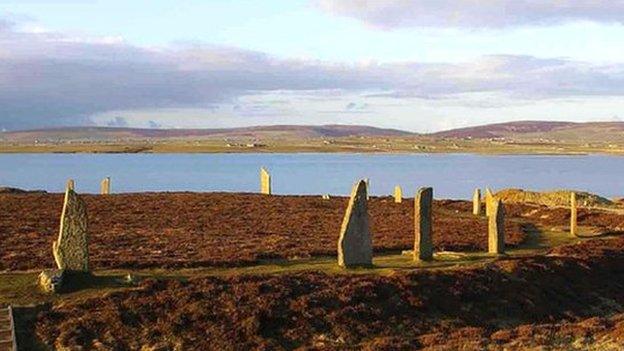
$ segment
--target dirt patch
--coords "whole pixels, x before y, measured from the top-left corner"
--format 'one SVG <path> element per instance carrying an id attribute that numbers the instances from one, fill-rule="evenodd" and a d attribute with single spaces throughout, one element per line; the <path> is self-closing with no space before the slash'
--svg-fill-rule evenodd
<path id="1" fill-rule="evenodd" d="M 91 239 L 90 246 L 91 264 L 93 268 L 122 268 L 228 266 L 254 263 L 262 259 L 289 259 L 336 254 L 337 239 L 348 198 L 335 197 L 329 200 L 308 196 L 265 196 L 254 194 L 203 193 L 139 193 L 103 196 L 83 194 L 88 210 Z M 56 239 L 63 199 L 61 194 L 0 195 L 0 270 L 23 270 L 54 266 L 50 244 Z M 437 250 L 485 250 L 487 246 L 487 219 L 471 216 L 467 204 L 450 201 L 436 201 L 434 205 L 434 243 Z M 370 211 L 374 249 L 378 252 L 413 248 L 413 201 L 406 201 L 398 205 L 389 198 L 371 198 Z M 520 244 L 526 237 L 521 224 L 510 220 L 506 222 L 507 231 L 506 243 L 511 246 Z"/>
<path id="2" fill-rule="evenodd" d="M 145 346 L 167 349 L 250 349 L 273 350 L 301 348 L 386 350 L 423 348 L 440 349 L 523 349 L 541 346 L 568 349 L 576 343 L 622 345 L 622 317 L 605 318 L 599 317 L 623 312 L 624 296 L 620 293 L 624 287 L 624 238 L 607 240 L 591 240 L 579 244 L 574 257 L 544 256 L 507 259 L 484 265 L 452 270 L 416 271 L 385 276 L 329 275 L 318 273 L 287 274 L 274 276 L 203 277 L 185 281 L 144 281 L 138 289 L 114 293 L 80 302 L 63 303 L 40 315 L 36 326 L 37 334 L 47 345 L 109 349 L 140 349 Z"/>

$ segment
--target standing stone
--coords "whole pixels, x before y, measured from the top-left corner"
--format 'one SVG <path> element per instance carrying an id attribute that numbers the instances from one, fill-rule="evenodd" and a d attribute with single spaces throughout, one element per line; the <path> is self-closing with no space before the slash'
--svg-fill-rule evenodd
<path id="1" fill-rule="evenodd" d="M 488 219 L 488 252 L 492 254 L 504 254 L 505 248 L 504 223 L 504 219 L 505 213 L 502 201 L 500 199 L 492 201 L 491 213 Z"/>
<path id="2" fill-rule="evenodd" d="M 433 189 L 429 187 L 419 189 L 419 190 L 415 198 L 415 232 L 414 255 L 414 261 L 428 261 L 433 259 L 432 226 L 432 211 Z"/>
<path id="3" fill-rule="evenodd" d="M 338 265 L 343 267 L 362 266 L 368 266 L 372 265 L 372 240 L 369 225 L 367 205 L 367 189 L 365 181 L 361 180 L 355 184 L 352 190 L 349 202 L 344 217 L 338 242 Z"/>
<path id="4" fill-rule="evenodd" d="M 369 200 L 370 198 L 370 182 L 369 178 L 365 178 L 364 180 L 366 187 L 366 199 Z"/>
<path id="5" fill-rule="evenodd" d="M 75 183 L 73 179 L 68 179 L 66 185 L 66 190 L 75 190 Z"/>
<path id="6" fill-rule="evenodd" d="M 473 215 L 478 216 L 481 214 L 481 192 L 479 188 L 478 188 L 474 190 L 473 199 Z"/>
<path id="7" fill-rule="evenodd" d="M 64 204 L 61 216 L 59 235 L 57 241 L 53 241 L 53 253 L 58 269 L 79 272 L 89 272 L 88 235 L 88 223 L 86 206 L 83 200 L 72 190 L 68 189 L 65 194 Z"/>
<path id="8" fill-rule="evenodd" d="M 271 195 L 271 177 L 268 171 L 263 167 L 262 167 L 260 171 L 261 194 L 270 195 Z"/>
<path id="9" fill-rule="evenodd" d="M 576 194 L 575 192 L 571 192 L 570 199 L 570 233 L 573 237 L 577 235 L 577 203 Z"/>
<path id="10" fill-rule="evenodd" d="M 490 189 L 486 187 L 485 196 L 485 200 L 486 216 L 488 216 L 489 217 L 492 211 L 492 207 L 494 202 L 494 197 Z"/>
<path id="11" fill-rule="evenodd" d="M 400 186 L 398 184 L 394 189 L 394 202 L 397 203 L 401 203 L 402 201 L 402 190 Z"/>
<path id="12" fill-rule="evenodd" d="M 107 195 L 111 193 L 110 178 L 111 177 L 107 177 L 102 180 L 101 185 L 100 194 L 103 195 Z"/>

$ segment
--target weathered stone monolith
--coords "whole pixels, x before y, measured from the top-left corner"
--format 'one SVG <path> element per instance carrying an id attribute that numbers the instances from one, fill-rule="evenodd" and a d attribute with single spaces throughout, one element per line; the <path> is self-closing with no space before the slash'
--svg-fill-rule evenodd
<path id="1" fill-rule="evenodd" d="M 272 190 L 271 187 L 271 177 L 268 171 L 263 167 L 262 167 L 260 171 L 261 194 L 270 195 Z"/>
<path id="2" fill-rule="evenodd" d="M 400 186 L 398 184 L 394 189 L 394 202 L 397 203 L 402 203 L 402 190 Z"/>
<path id="3" fill-rule="evenodd" d="M 86 206 L 83 200 L 72 190 L 66 190 L 65 197 L 61 217 L 59 235 L 57 240 L 53 242 L 53 254 L 58 268 L 62 270 L 78 272 L 89 272 L 88 233 L 88 222 Z"/>
<path id="4" fill-rule="evenodd" d="M 107 195 L 111 193 L 111 182 L 110 177 L 107 177 L 103 179 L 101 183 L 100 194 L 103 195 Z"/>
<path id="5" fill-rule="evenodd" d="M 576 193 L 571 191 L 570 198 L 570 233 L 573 237 L 577 235 L 577 204 Z"/>
<path id="6" fill-rule="evenodd" d="M 486 189 L 484 199 L 486 212 L 486 216 L 490 216 L 494 202 L 494 197 L 490 189 L 486 187 Z"/>
<path id="7" fill-rule="evenodd" d="M 366 187 L 366 199 L 369 200 L 370 198 L 370 182 L 369 178 L 365 178 L 364 180 Z"/>
<path id="8" fill-rule="evenodd" d="M 432 226 L 432 211 L 433 189 L 429 187 L 419 189 L 419 190 L 415 197 L 415 231 L 414 254 L 414 261 L 427 261 L 433 259 Z"/>
<path id="9" fill-rule="evenodd" d="M 75 190 L 75 183 L 73 179 L 68 179 L 66 185 L 66 190 Z"/>
<path id="10" fill-rule="evenodd" d="M 474 190 L 473 199 L 473 215 L 479 216 L 481 213 L 481 192 L 479 188 L 478 188 Z"/>
<path id="11" fill-rule="evenodd" d="M 503 202 L 500 199 L 492 201 L 490 216 L 488 218 L 488 252 L 492 254 L 504 254 L 505 250 L 504 220 L 505 214 Z"/>
<path id="12" fill-rule="evenodd" d="M 366 194 L 367 196 L 367 189 L 365 181 L 361 180 L 354 185 L 342 224 L 338 244 L 338 265 L 343 267 L 364 266 L 368 266 L 372 265 L 372 240 L 369 225 Z"/>

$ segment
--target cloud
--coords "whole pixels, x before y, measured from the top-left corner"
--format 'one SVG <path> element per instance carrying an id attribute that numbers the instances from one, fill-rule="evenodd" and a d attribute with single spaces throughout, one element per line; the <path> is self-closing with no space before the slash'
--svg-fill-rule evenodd
<path id="1" fill-rule="evenodd" d="M 129 125 L 128 121 L 125 118 L 117 116 L 118 117 L 116 117 L 112 119 L 107 122 L 107 126 L 112 127 L 128 127 Z"/>
<path id="2" fill-rule="evenodd" d="M 362 103 L 350 102 L 345 106 L 345 110 L 350 111 L 360 111 L 365 110 L 370 106 L 366 103 Z"/>
<path id="3" fill-rule="evenodd" d="M 314 3 L 322 10 L 335 15 L 355 18 L 371 26 L 384 29 L 407 27 L 444 27 L 467 28 L 499 28 L 529 25 L 551 25 L 574 21 L 590 21 L 606 23 L 624 23 L 624 1 L 617 0 L 481 0 L 367 0 L 315 0 Z"/>
<path id="4" fill-rule="evenodd" d="M 33 33 L 19 32 L 7 24 L 0 28 L 0 127 L 12 129 L 88 123 L 91 115 L 113 110 L 128 110 L 146 108 L 209 108 L 213 104 L 231 100 L 253 91 L 269 91 L 278 89 L 297 90 L 313 90 L 338 87 L 349 89 L 366 86 L 366 82 L 354 71 L 337 65 L 324 65 L 299 61 L 278 60 L 262 53 L 231 48 L 195 45 L 160 48 L 145 48 L 94 38 L 76 38 L 57 33 Z"/>
<path id="5" fill-rule="evenodd" d="M 149 120 L 148 123 L 148 127 L 152 129 L 158 129 L 162 127 L 163 126 L 159 123 L 155 121 L 151 120 Z"/>
<path id="6" fill-rule="evenodd" d="M 94 124 L 94 116 L 115 112 L 96 122 L 106 124 L 121 111 L 184 109 L 214 110 L 216 106 L 239 104 L 235 116 L 265 116 L 283 118 L 299 104 L 303 105 L 310 101 L 340 101 L 340 111 L 368 110 L 367 99 L 375 96 L 399 99 L 443 100 L 457 98 L 472 94 L 497 94 L 519 99 L 542 99 L 587 96 L 624 96 L 624 64 L 599 65 L 562 59 L 545 59 L 528 56 L 485 56 L 473 61 L 458 64 L 409 62 L 386 64 L 373 63 L 359 64 L 344 64 L 305 60 L 280 59 L 260 52 L 197 44 L 182 44 L 166 47 L 142 47 L 104 38 L 78 38 L 54 32 L 20 32 L 7 21 L 0 24 L 0 53 L 0 128 L 21 129 L 55 126 Z M 278 104 L 241 102 L 242 97 L 273 92 L 279 100 Z M 359 103 L 348 107 L 353 98 Z"/>
<path id="7" fill-rule="evenodd" d="M 14 25 L 12 22 L 7 19 L 0 18 L 0 31 L 5 31 L 13 27 Z"/>

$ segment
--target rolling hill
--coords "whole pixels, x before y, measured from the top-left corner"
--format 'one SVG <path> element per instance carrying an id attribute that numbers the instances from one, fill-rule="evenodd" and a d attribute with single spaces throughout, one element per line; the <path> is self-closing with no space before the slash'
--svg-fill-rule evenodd
<path id="1" fill-rule="evenodd" d="M 589 122 L 585 123 L 541 121 L 517 121 L 455 129 L 428 134 L 420 134 L 394 129 L 387 129 L 358 125 L 281 125 L 210 129 L 153 129 L 98 127 L 73 127 L 5 132 L 0 133 L 0 141 L 24 143 L 41 142 L 69 142 L 73 141 L 88 142 L 111 141 L 118 142 L 142 140 L 238 140 L 283 140 L 285 144 L 294 141 L 350 137 L 391 138 L 416 138 L 423 137 L 430 140 L 472 140 L 503 139 L 507 142 L 559 144 L 575 144 L 580 145 L 602 143 L 624 144 L 624 122 Z"/>
<path id="2" fill-rule="evenodd" d="M 533 133 L 545 133 L 557 130 L 569 128 L 574 128 L 580 125 L 580 123 L 568 122 L 531 121 L 530 121 L 519 121 L 515 122 L 501 123 L 454 129 L 431 134 L 436 137 L 457 138 L 494 138 L 507 137 L 513 135 Z"/>
<path id="3" fill-rule="evenodd" d="M 624 142 L 624 122 L 588 122 L 584 123 L 566 122 L 538 121 L 519 121 L 513 122 L 486 125 L 456 129 L 434 133 L 430 136 L 441 138 L 481 139 L 500 138 L 504 138 L 508 140 L 521 141 L 545 141 L 575 143 L 610 142 Z"/>
<path id="4" fill-rule="evenodd" d="M 320 126 L 300 125 L 274 125 L 272 126 L 264 126 L 212 129 L 151 129 L 129 128 L 99 127 L 73 127 L 5 132 L 0 133 L 0 140 L 21 142 L 36 141 L 51 141 L 84 140 L 94 141 L 103 140 L 161 139 L 168 138 L 189 138 L 193 139 L 210 138 L 269 138 L 273 139 L 328 138 L 333 138 L 353 136 L 361 136 L 376 137 L 385 136 L 390 137 L 415 135 L 414 133 L 393 129 L 386 129 L 367 126 L 351 125 L 324 125 Z"/>

